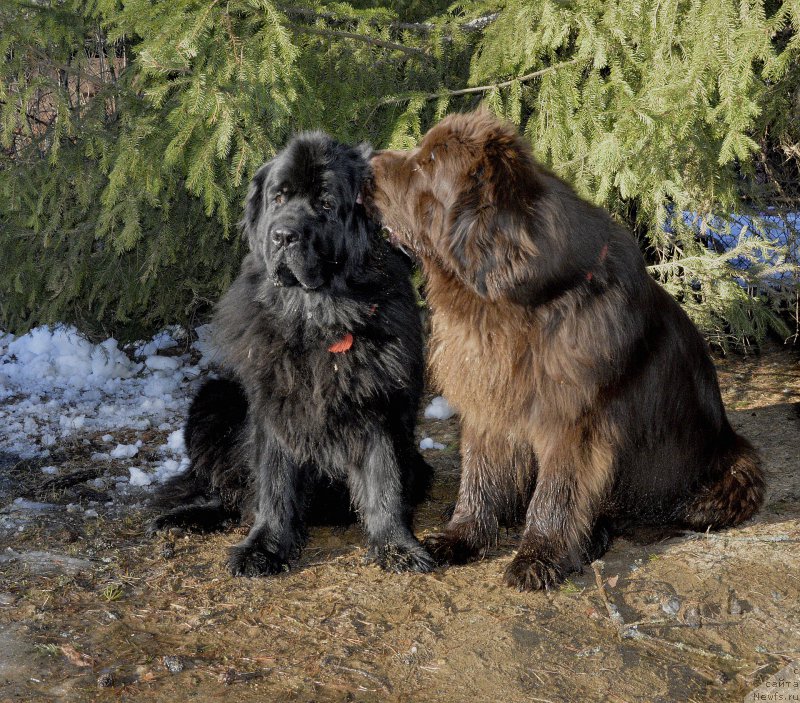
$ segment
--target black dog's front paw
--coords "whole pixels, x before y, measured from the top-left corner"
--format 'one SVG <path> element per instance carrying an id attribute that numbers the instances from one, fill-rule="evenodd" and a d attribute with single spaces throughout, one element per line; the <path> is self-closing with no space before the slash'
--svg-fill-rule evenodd
<path id="1" fill-rule="evenodd" d="M 544 557 L 522 553 L 518 553 L 507 567 L 505 573 L 505 581 L 508 586 L 516 588 L 520 591 L 551 590 L 563 582 L 566 575 L 562 566 Z"/>
<path id="2" fill-rule="evenodd" d="M 434 533 L 424 538 L 423 543 L 438 564 L 442 565 L 453 564 L 465 564 L 476 556 L 479 551 L 472 543 L 451 532 L 446 531 L 438 533 Z"/>
<path id="3" fill-rule="evenodd" d="M 247 544 L 243 545 L 236 545 L 228 550 L 228 566 L 230 573 L 234 576 L 245 576 L 249 577 L 273 575 L 289 570 L 289 564 L 277 555 L 264 549 L 256 544 Z"/>
<path id="4" fill-rule="evenodd" d="M 369 548 L 366 560 L 377 564 L 386 571 L 397 573 L 412 571 L 423 573 L 431 572 L 436 565 L 434 560 L 419 543 L 408 545 L 391 544 L 381 545 L 374 545 Z"/>

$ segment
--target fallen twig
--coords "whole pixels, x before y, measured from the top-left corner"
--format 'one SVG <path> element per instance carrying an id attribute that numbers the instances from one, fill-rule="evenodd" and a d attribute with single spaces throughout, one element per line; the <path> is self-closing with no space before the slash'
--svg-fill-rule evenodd
<path id="1" fill-rule="evenodd" d="M 104 469 L 100 468 L 89 468 L 76 471 L 64 476 L 54 477 L 43 482 L 36 492 L 39 496 L 52 490 L 60 490 L 98 477 L 103 473 Z"/>
<path id="2" fill-rule="evenodd" d="M 365 670 L 336 663 L 329 658 L 322 663 L 326 666 L 343 671 L 357 674 L 381 686 L 385 692 L 389 693 L 392 691 L 392 687 L 380 677 Z"/>
<path id="3" fill-rule="evenodd" d="M 611 600 L 608 595 L 603 581 L 602 570 L 604 566 L 604 562 L 600 560 L 596 560 L 590 564 L 595 575 L 597 587 L 608 614 L 609 618 L 616 627 L 619 638 L 622 639 L 625 635 L 624 631 L 625 625 L 624 619 L 616 605 Z"/>
<path id="4" fill-rule="evenodd" d="M 709 658 L 715 658 L 727 660 L 736 660 L 736 657 L 726 653 L 716 653 L 691 645 L 680 642 L 675 642 L 661 638 L 643 632 L 638 628 L 643 625 L 654 624 L 659 621 L 630 623 L 626 624 L 622 615 L 609 597 L 604 585 L 602 573 L 604 562 L 598 560 L 590 564 L 595 575 L 598 590 L 608 613 L 609 618 L 614 625 L 620 639 L 633 639 L 670 647 L 682 651 Z"/>

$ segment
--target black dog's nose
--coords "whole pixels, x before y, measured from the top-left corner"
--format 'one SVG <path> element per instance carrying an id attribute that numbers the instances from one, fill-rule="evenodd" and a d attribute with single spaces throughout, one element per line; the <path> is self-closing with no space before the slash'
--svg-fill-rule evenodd
<path id="1" fill-rule="evenodd" d="M 300 237 L 299 232 L 288 227 L 282 226 L 273 230 L 272 237 L 274 243 L 278 246 L 288 246 L 298 241 Z"/>

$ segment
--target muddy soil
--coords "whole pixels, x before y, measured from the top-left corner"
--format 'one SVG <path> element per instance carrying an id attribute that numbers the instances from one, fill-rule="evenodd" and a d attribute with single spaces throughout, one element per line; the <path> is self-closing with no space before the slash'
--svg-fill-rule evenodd
<path id="1" fill-rule="evenodd" d="M 146 539 L 142 528 L 151 515 L 144 492 L 121 499 L 92 480 L 41 489 L 46 478 L 35 463 L 0 457 L 0 647 L 0 701 L 406 701 L 421 703 L 440 701 L 737 701 L 800 654 L 800 364 L 796 353 L 775 347 L 756 357 L 720 359 L 718 365 L 725 400 L 734 426 L 760 448 L 769 477 L 769 492 L 763 512 L 744 526 L 718 534 L 637 535 L 637 539 L 617 539 L 602 562 L 549 593 L 518 593 L 503 586 L 502 575 L 518 535 L 511 530 L 483 561 L 426 575 L 391 575 L 363 562 L 363 541 L 359 528 L 313 528 L 307 549 L 291 573 L 268 579 L 231 579 L 224 567 L 224 549 L 240 538 L 241 530 L 205 536 L 175 534 Z M 458 427 L 456 420 L 420 422 L 419 434 L 447 445 L 445 450 L 425 452 L 437 472 L 432 495 L 417 514 L 418 535 L 435 530 L 455 496 L 458 480 Z M 91 469 L 92 436 L 61 448 L 61 473 Z M 19 495 L 53 507 L 11 503 Z M 148 443 L 154 450 L 165 438 L 154 432 Z M 92 506 L 97 518 L 73 508 Z"/>

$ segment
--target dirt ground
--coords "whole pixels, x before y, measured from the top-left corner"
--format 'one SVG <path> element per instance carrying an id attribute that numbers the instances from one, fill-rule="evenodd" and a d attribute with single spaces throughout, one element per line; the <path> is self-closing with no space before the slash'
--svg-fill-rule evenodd
<path id="1" fill-rule="evenodd" d="M 759 356 L 719 359 L 721 383 L 732 423 L 761 450 L 769 477 L 769 493 L 761 515 L 740 528 L 709 535 L 688 533 L 615 542 L 601 564 L 573 577 L 557 592 L 520 594 L 502 585 L 503 569 L 510 560 L 517 535 L 510 532 L 484 561 L 431 574 L 391 575 L 363 562 L 363 541 L 359 528 L 315 528 L 300 562 L 286 575 L 265 579 L 230 578 L 224 567 L 224 552 L 241 534 L 143 536 L 143 526 L 151 514 L 140 494 L 108 506 L 109 494 L 92 482 L 42 489 L 46 478 L 35 462 L 8 462 L 0 472 L 0 517 L 26 527 L 0 530 L 0 701 L 360 701 L 505 701 L 736 701 L 800 655 L 800 364 L 796 352 L 774 347 Z M 419 433 L 446 444 L 446 450 L 425 452 L 438 473 L 431 497 L 418 512 L 417 531 L 422 536 L 442 524 L 447 505 L 453 502 L 458 484 L 458 427 L 456 419 L 421 422 Z M 61 474 L 93 468 L 88 460 L 95 437 L 61 448 Z M 19 495 L 63 507 L 21 512 L 10 501 Z M 62 506 L 96 501 L 97 518 Z M 163 434 L 153 433 L 142 452 L 163 442 Z"/>

